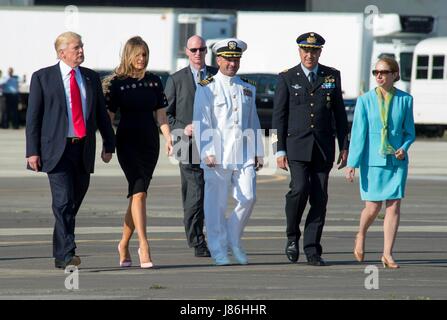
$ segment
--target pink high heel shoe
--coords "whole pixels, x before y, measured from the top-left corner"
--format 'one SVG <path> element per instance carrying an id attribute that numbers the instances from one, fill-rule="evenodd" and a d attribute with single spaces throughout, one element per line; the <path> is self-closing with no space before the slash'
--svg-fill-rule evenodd
<path id="1" fill-rule="evenodd" d="M 132 261 L 129 257 L 129 259 L 126 259 L 122 261 L 120 259 L 119 263 L 120 267 L 124 267 L 123 268 L 127 267 L 131 267 L 132 263 Z M 118 252 L 120 253 L 121 251 L 120 242 L 118 245 Z"/>
<path id="2" fill-rule="evenodd" d="M 142 262 L 141 257 L 141 251 L 139 247 L 138 252 L 138 253 L 140 260 L 140 267 L 144 269 L 154 268 L 152 267 L 154 266 L 152 262 Z"/>

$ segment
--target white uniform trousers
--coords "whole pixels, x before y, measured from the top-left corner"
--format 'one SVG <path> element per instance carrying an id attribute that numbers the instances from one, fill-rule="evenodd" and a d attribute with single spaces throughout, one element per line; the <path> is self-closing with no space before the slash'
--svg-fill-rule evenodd
<path id="1" fill-rule="evenodd" d="M 235 170 L 229 169 L 224 169 L 220 167 L 210 168 L 206 167 L 204 170 L 205 190 L 204 199 L 204 206 L 205 222 L 208 241 L 208 247 L 214 260 L 228 258 L 228 244 L 232 247 L 241 248 L 241 238 L 246 225 L 253 209 L 256 198 L 256 173 L 253 165 L 244 168 Z M 228 200 L 228 191 L 232 189 L 233 197 L 236 201 L 236 206 L 229 216 L 225 216 Z"/>

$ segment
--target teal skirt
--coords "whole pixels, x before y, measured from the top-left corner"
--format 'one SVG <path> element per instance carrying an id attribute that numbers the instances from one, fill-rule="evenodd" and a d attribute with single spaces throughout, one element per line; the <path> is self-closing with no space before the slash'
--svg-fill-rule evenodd
<path id="1" fill-rule="evenodd" d="M 360 166 L 360 189 L 361 199 L 364 201 L 380 201 L 398 199 L 404 198 L 408 169 L 408 165 L 397 166 L 393 166 L 391 160 L 388 155 L 386 166 Z"/>

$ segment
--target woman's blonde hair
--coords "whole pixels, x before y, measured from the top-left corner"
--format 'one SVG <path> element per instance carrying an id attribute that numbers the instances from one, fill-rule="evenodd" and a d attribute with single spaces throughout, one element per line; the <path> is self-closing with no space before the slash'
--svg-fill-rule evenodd
<path id="1" fill-rule="evenodd" d="M 122 52 L 120 65 L 115 69 L 115 75 L 119 78 L 124 78 L 137 75 L 139 79 L 143 78 L 145 74 L 149 59 L 149 48 L 146 42 L 139 36 L 135 36 L 127 40 Z M 132 60 L 139 54 L 141 50 L 146 54 L 145 68 L 140 72 L 138 74 L 132 65 Z"/>
<path id="2" fill-rule="evenodd" d="M 146 72 L 146 68 L 148 64 L 149 58 L 149 48 L 146 42 L 139 36 L 136 36 L 131 38 L 126 42 L 122 52 L 120 65 L 113 71 L 113 73 L 105 77 L 102 81 L 102 86 L 104 94 L 109 93 L 111 81 L 116 78 L 122 79 L 129 77 L 135 77 L 137 74 L 137 78 L 141 80 L 144 76 Z M 139 54 L 142 49 L 146 55 L 145 68 L 138 73 L 136 71 L 132 65 L 132 60 Z"/>
<path id="3" fill-rule="evenodd" d="M 376 64 L 381 61 L 386 63 L 388 65 L 390 69 L 393 73 L 397 73 L 397 76 L 395 80 L 394 78 L 394 82 L 398 82 L 396 81 L 400 80 L 400 71 L 398 62 L 392 57 L 390 56 L 383 56 L 378 60 Z"/>

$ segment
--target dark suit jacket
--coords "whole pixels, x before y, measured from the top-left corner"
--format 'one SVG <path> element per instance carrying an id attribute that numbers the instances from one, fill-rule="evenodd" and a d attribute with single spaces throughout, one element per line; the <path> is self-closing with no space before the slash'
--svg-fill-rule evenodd
<path id="1" fill-rule="evenodd" d="M 36 155 L 41 157 L 41 171 L 48 172 L 54 168 L 61 158 L 67 142 L 68 120 L 65 92 L 59 64 L 38 70 L 32 75 L 26 119 L 26 157 Z M 99 75 L 91 69 L 80 67 L 86 90 L 87 110 L 85 116 L 87 133 L 84 148 L 83 163 L 87 172 L 92 173 L 94 170 L 96 138 L 96 129 L 99 129 L 102 136 L 104 149 L 106 153 L 113 153 L 115 148 L 115 138 L 109 117 L 106 110 Z"/>
<path id="2" fill-rule="evenodd" d="M 196 87 L 195 87 L 193 75 L 189 66 L 188 66 L 171 75 L 167 81 L 165 89 L 165 94 L 168 100 L 167 115 L 171 130 L 177 129 L 182 131 L 188 124 L 192 123 L 193 117 L 193 109 Z M 191 138 L 183 135 L 183 133 L 175 135 L 175 132 L 172 133 L 178 138 L 173 141 L 177 142 L 182 141 L 189 144 L 189 162 L 191 163 L 192 154 L 197 152 L 195 149 L 193 152 L 192 148 L 196 149 L 195 144 L 191 143 Z M 207 73 L 207 77 L 217 74 L 218 69 L 210 66 L 206 66 Z M 181 148 L 176 155 L 179 159 L 182 155 L 180 154 Z M 201 159 L 197 158 L 199 162 Z"/>
<path id="3" fill-rule="evenodd" d="M 288 159 L 302 161 L 311 161 L 314 143 L 317 143 L 327 163 L 333 163 L 335 155 L 335 135 L 338 140 L 340 150 L 347 149 L 348 123 L 342 96 L 340 74 L 338 70 L 319 64 L 317 79 L 313 87 L 299 65 L 279 74 L 277 87 L 275 93 L 272 127 L 277 130 L 277 149 L 286 151 Z"/>

